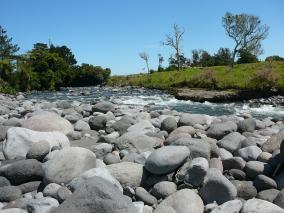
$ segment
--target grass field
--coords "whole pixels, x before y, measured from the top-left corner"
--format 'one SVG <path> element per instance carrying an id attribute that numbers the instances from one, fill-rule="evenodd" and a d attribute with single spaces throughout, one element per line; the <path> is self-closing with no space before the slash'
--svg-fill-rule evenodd
<path id="1" fill-rule="evenodd" d="M 202 88 L 222 90 L 233 89 L 243 90 L 268 89 L 275 88 L 280 90 L 284 89 L 284 62 L 259 62 L 261 63 L 247 64 L 240 64 L 236 65 L 232 68 L 228 66 L 205 67 L 201 68 L 187 68 L 181 71 L 156 72 L 152 74 L 140 74 L 128 76 L 114 76 L 109 79 L 108 84 L 110 86 L 137 86 L 149 88 L 163 89 L 182 88 Z"/>

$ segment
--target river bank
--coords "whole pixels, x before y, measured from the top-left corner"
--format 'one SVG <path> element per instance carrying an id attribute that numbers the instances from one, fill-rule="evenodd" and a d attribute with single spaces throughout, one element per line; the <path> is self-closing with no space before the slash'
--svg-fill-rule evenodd
<path id="1" fill-rule="evenodd" d="M 283 173 L 282 160 L 284 153 L 280 146 L 283 140 L 284 123 L 282 119 L 261 118 L 263 119 L 252 118 L 250 114 L 211 116 L 204 114 L 183 113 L 168 109 L 154 109 L 149 105 L 137 108 L 123 103 L 118 97 L 104 100 L 100 98 L 84 101 L 67 99 L 63 100 L 30 99 L 21 94 L 17 96 L 0 96 L 0 141 L 2 149 L 0 153 L 0 211 L 5 212 L 61 213 L 65 212 L 130 213 L 158 213 L 171 212 L 182 213 L 186 212 L 203 213 L 229 212 L 233 209 L 237 212 L 250 213 L 258 209 L 262 212 L 283 212 Z"/>

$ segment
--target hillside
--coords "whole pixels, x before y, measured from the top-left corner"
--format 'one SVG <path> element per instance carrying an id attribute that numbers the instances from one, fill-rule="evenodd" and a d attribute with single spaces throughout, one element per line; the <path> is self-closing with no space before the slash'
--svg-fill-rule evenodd
<path id="1" fill-rule="evenodd" d="M 201 68 L 188 68 L 181 71 L 156 72 L 152 74 L 140 74 L 128 76 L 114 76 L 109 79 L 108 84 L 110 86 L 139 86 L 149 88 L 164 89 L 169 90 L 177 88 L 204 88 L 212 90 L 227 90 L 231 89 L 240 90 L 261 90 L 265 91 L 273 89 L 284 91 L 284 62 L 259 62 L 261 63 L 247 64 L 240 64 L 236 65 L 232 68 L 227 66 L 205 67 Z"/>

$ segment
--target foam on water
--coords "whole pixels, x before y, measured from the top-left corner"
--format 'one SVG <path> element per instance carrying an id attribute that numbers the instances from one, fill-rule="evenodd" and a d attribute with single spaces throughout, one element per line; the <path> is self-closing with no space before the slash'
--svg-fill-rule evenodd
<path id="1" fill-rule="evenodd" d="M 118 89 L 92 87 L 90 88 L 72 88 L 73 93 L 68 92 L 68 90 L 56 92 L 41 92 L 33 93 L 27 97 L 33 99 L 37 99 L 53 101 L 60 100 L 68 100 L 72 101 L 76 100 L 84 102 L 89 102 L 93 100 L 103 99 L 108 100 L 119 99 L 123 105 L 130 105 L 136 107 L 141 107 L 148 105 L 155 109 L 162 109 L 169 108 L 181 112 L 185 112 L 201 114 L 206 114 L 215 116 L 226 115 L 240 115 L 244 113 L 249 113 L 256 117 L 262 118 L 267 117 L 278 117 L 284 118 L 284 107 L 274 107 L 271 105 L 262 105 L 259 107 L 250 107 L 248 103 L 235 102 L 233 103 L 214 103 L 206 102 L 202 103 L 176 99 L 172 96 L 164 92 L 156 90 L 132 89 L 124 89 L 126 88 Z M 87 91 L 91 93 L 85 96 L 79 93 L 83 91 Z"/>

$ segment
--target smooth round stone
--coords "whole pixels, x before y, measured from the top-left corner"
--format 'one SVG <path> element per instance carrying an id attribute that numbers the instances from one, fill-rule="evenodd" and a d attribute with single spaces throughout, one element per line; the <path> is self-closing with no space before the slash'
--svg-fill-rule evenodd
<path id="1" fill-rule="evenodd" d="M 244 160 L 248 161 L 252 160 L 256 160 L 258 157 L 262 152 L 262 151 L 259 147 L 255 146 L 250 146 L 243 148 L 238 151 L 239 156 L 243 158 Z"/>
<path id="2" fill-rule="evenodd" d="M 229 173 L 237 180 L 246 180 L 246 173 L 241 170 L 237 169 L 233 169 L 229 170 Z"/>
<path id="3" fill-rule="evenodd" d="M 147 159 L 145 165 L 145 167 L 150 173 L 158 175 L 167 174 L 173 171 L 179 167 L 186 159 L 190 154 L 189 149 L 185 146 L 166 146 L 153 151 L 152 153 Z"/>
<path id="4" fill-rule="evenodd" d="M 223 165 L 224 169 L 225 170 L 238 169 L 242 170 L 245 166 L 246 162 L 240 157 L 233 157 L 231 158 L 230 158 L 222 160 Z"/>
<path id="5" fill-rule="evenodd" d="M 223 173 L 223 165 L 222 161 L 218 158 L 211 158 L 209 161 L 209 168 L 215 168 L 219 170 L 219 171 Z"/>
<path id="6" fill-rule="evenodd" d="M 177 185 L 175 183 L 167 181 L 163 181 L 154 185 L 151 192 L 157 199 L 163 199 L 169 196 L 177 191 Z"/>
<path id="7" fill-rule="evenodd" d="M 262 162 L 269 163 L 270 158 L 271 160 L 272 154 L 267 152 L 263 152 L 258 156 L 257 160 Z"/>
<path id="8" fill-rule="evenodd" d="M 29 159 L 35 159 L 39 161 L 42 161 L 47 154 L 49 153 L 50 149 L 50 144 L 46 141 L 40 141 L 40 142 L 32 144 L 32 145 L 28 152 L 27 153 L 26 158 Z"/>
<path id="9" fill-rule="evenodd" d="M 0 187 L 7 186 L 11 185 L 10 181 L 6 178 L 1 176 L 0 177 Z"/>
<path id="10" fill-rule="evenodd" d="M 256 190 L 260 191 L 268 189 L 277 188 L 277 183 L 271 178 L 261 174 L 257 176 L 256 177 L 254 180 L 254 186 L 258 189 Z"/>
<path id="11" fill-rule="evenodd" d="M 112 153 L 108 153 L 108 155 L 107 153 L 103 160 L 106 165 L 108 165 L 118 163 L 120 162 L 120 158 L 119 156 Z"/>
<path id="12" fill-rule="evenodd" d="M 186 175 L 185 176 L 185 181 L 195 187 L 196 187 L 202 184 L 203 181 L 208 169 L 209 169 L 209 165 L 207 159 L 200 157 L 196 158 L 195 158 L 191 161 Z"/>
<path id="13" fill-rule="evenodd" d="M 257 161 L 250 161 L 248 162 L 247 162 L 245 167 L 244 170 L 249 178 L 254 179 L 257 175 L 261 174 L 270 175 L 272 172 L 272 168 L 269 164 Z"/>
<path id="14" fill-rule="evenodd" d="M 276 189 L 269 189 L 261 191 L 260 191 L 257 196 L 257 198 L 259 198 L 263 200 L 270 201 L 268 202 L 273 202 L 279 193 L 280 191 Z"/>
<path id="15" fill-rule="evenodd" d="M 169 133 L 175 130 L 176 128 L 177 130 L 177 124 L 176 120 L 172 117 L 167 117 L 169 118 L 164 119 L 161 124 L 161 130 L 164 130 L 168 132 Z"/>
<path id="16" fill-rule="evenodd" d="M 147 191 L 145 189 L 141 187 L 137 187 L 135 191 L 135 196 L 137 200 L 142 201 L 147 205 L 153 206 L 154 205 L 158 203 L 157 199 Z"/>
<path id="17" fill-rule="evenodd" d="M 64 202 L 66 199 L 72 195 L 72 192 L 66 187 L 60 187 L 57 191 L 57 198 L 60 203 Z"/>
<path id="18" fill-rule="evenodd" d="M 240 212 L 240 209 L 241 211 L 243 205 L 242 202 L 243 201 L 237 200 L 231 200 L 233 201 L 228 201 L 217 207 L 212 211 L 210 212 L 213 213 L 230 213 L 228 212 L 236 213 Z"/>
<path id="19" fill-rule="evenodd" d="M 51 183 L 49 184 L 44 188 L 43 192 L 43 196 L 48 197 L 46 196 L 52 197 L 57 199 L 57 191 L 62 187 L 58 184 L 55 183 Z"/>
<path id="20" fill-rule="evenodd" d="M 259 199 L 254 198 L 245 202 L 243 206 L 242 213 L 255 213 L 253 212 L 262 213 L 269 213 L 267 212 L 276 213 L 283 213 L 283 209 L 276 205 L 267 201 Z"/>
<path id="21" fill-rule="evenodd" d="M 257 191 L 255 187 L 254 186 L 252 181 L 243 181 L 233 180 L 232 182 L 235 186 L 237 190 L 237 196 L 246 200 L 255 197 L 257 195 Z"/>
<path id="22" fill-rule="evenodd" d="M 274 205 L 275 204 L 280 207 L 283 208 L 284 208 L 284 189 L 282 189 L 278 194 L 274 201 Z"/>
<path id="23" fill-rule="evenodd" d="M 222 160 L 229 159 L 233 157 L 232 153 L 223 148 L 219 148 L 219 155 Z"/>
<path id="24" fill-rule="evenodd" d="M 14 186 L 2 186 L 4 187 L 0 187 L 0 202 L 9 202 L 17 199 L 21 197 L 22 193 L 20 189 L 18 187 Z"/>

